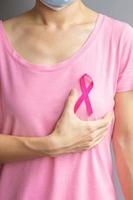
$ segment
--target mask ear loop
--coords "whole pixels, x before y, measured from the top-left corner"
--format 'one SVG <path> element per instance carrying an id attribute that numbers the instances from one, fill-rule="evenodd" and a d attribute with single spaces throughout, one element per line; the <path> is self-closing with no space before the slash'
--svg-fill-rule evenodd
<path id="1" fill-rule="evenodd" d="M 75 104 L 74 109 L 74 113 L 76 113 L 76 112 L 83 101 L 85 102 L 88 115 L 90 116 L 93 112 L 89 97 L 88 95 L 93 87 L 94 84 L 92 79 L 89 75 L 85 73 L 85 74 L 82 75 L 79 81 L 80 81 L 80 86 L 82 93 L 82 95 L 80 96 Z M 85 79 L 89 82 L 88 88 L 87 86 L 86 86 Z"/>

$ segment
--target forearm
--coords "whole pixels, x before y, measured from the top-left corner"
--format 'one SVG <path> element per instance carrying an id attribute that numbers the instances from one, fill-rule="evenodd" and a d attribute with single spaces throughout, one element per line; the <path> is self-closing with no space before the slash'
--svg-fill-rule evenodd
<path id="1" fill-rule="evenodd" d="M 6 163 L 16 161 L 27 160 L 45 156 L 49 155 L 47 153 L 50 148 L 51 148 L 52 142 L 50 135 L 42 137 L 27 137 L 8 135 L 0 134 L 0 163 Z"/>
<path id="2" fill-rule="evenodd" d="M 117 169 L 118 175 L 122 189 L 123 192 L 125 197 L 125 200 L 129 200 L 133 199 L 133 140 L 129 139 L 127 134 L 128 141 L 125 139 L 117 141 L 117 139 L 115 140 L 113 140 L 113 146 L 116 162 Z"/>

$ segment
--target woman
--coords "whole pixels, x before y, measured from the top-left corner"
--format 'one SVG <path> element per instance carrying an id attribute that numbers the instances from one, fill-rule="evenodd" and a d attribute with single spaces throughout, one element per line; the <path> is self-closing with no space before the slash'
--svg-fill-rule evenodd
<path id="1" fill-rule="evenodd" d="M 0 161 L 1 165 L 0 184 L 0 200 L 93 200 L 116 200 L 116 195 L 112 177 L 112 163 L 110 149 L 110 145 L 114 123 L 113 116 L 116 115 L 116 126 L 115 136 L 119 128 L 127 126 L 130 131 L 130 125 L 123 117 L 124 104 L 118 104 L 118 99 L 123 98 L 118 93 L 130 90 L 128 94 L 131 98 L 133 86 L 133 71 L 132 67 L 133 55 L 133 41 L 132 37 L 133 33 L 133 29 L 129 24 L 119 21 L 88 8 L 79 0 L 58 1 L 52 0 L 37 0 L 34 8 L 20 15 L 4 21 L 0 20 L 0 61 L 1 99 L 0 125 L 1 130 L 0 143 Z M 128 120 L 131 115 L 131 100 L 128 103 L 129 114 L 126 115 Z M 114 104 L 120 105 L 116 107 L 117 113 L 114 113 Z M 119 120 L 123 120 L 122 125 L 117 126 Z M 118 140 L 121 141 L 119 136 L 114 138 Z M 116 103 L 114 98 L 117 94 Z"/>

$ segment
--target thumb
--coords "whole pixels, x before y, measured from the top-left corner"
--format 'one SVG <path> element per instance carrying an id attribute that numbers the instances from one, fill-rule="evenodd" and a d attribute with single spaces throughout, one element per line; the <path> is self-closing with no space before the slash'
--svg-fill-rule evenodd
<path id="1" fill-rule="evenodd" d="M 69 109 L 70 112 L 74 112 L 74 107 L 78 96 L 78 92 L 77 91 L 74 87 L 70 92 L 68 97 L 66 105 L 66 109 Z"/>

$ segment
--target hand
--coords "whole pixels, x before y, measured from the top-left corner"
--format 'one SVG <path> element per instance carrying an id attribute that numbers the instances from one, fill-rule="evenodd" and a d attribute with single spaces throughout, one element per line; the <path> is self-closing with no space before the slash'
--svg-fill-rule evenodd
<path id="1" fill-rule="evenodd" d="M 57 122 L 54 130 L 50 136 L 53 141 L 54 147 L 53 149 L 53 145 L 49 153 L 51 157 L 57 156 L 61 154 L 72 153 L 90 149 L 102 141 L 106 134 L 109 126 L 110 125 L 113 118 L 112 112 L 107 114 L 102 118 L 97 120 L 90 121 L 92 120 L 84 121 L 79 119 L 74 112 L 74 106 L 76 102 L 78 95 L 76 90 L 71 90 L 70 94 L 66 103 L 65 108 L 60 118 Z"/>

